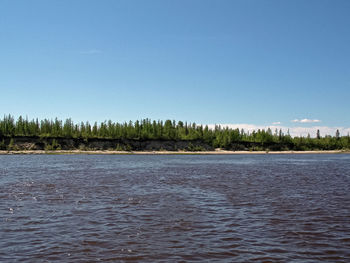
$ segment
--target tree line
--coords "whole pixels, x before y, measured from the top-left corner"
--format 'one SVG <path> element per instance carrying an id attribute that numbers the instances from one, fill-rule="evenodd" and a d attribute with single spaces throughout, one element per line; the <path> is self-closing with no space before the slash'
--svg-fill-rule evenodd
<path id="1" fill-rule="evenodd" d="M 29 120 L 20 116 L 16 119 L 10 115 L 5 115 L 2 120 L 0 118 L 0 137 L 36 136 L 40 137 L 63 138 L 77 138 L 90 139 L 94 138 L 115 139 L 144 140 L 182 140 L 189 141 L 198 140 L 203 142 L 216 148 L 231 149 L 239 149 L 249 145 L 250 150 L 264 150 L 268 149 L 275 150 L 321 150 L 344 149 L 350 149 L 350 139 L 349 134 L 346 136 L 341 136 L 338 130 L 334 136 L 329 135 L 322 137 L 318 130 L 316 136 L 313 139 L 310 135 L 306 137 L 292 137 L 287 131 L 286 135 L 282 130 L 260 129 L 256 131 L 248 132 L 242 129 L 232 129 L 218 125 L 211 129 L 207 126 L 199 125 L 180 121 L 168 120 L 165 121 L 145 119 L 121 123 L 109 121 L 91 124 L 88 122 L 75 123 L 69 118 L 64 121 L 57 119 L 35 119 Z"/>

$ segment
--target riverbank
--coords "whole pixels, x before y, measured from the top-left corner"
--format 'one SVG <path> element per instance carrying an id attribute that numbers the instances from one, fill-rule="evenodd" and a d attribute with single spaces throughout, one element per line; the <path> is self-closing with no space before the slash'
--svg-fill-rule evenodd
<path id="1" fill-rule="evenodd" d="M 344 141 L 338 140 L 322 145 L 319 140 L 313 144 L 304 144 L 302 140 L 298 140 L 294 143 L 293 141 L 275 141 L 265 142 L 243 141 L 231 142 L 227 147 L 223 147 L 220 143 L 211 143 L 207 141 L 198 139 L 197 140 L 153 139 L 128 139 L 98 138 L 75 138 L 53 137 L 23 136 L 6 137 L 0 137 L 0 151 L 14 153 L 30 153 L 34 154 L 41 153 L 52 153 L 56 154 L 65 153 L 85 153 L 92 154 L 96 153 L 109 154 L 128 154 L 132 153 L 139 154 L 192 154 L 196 153 L 201 154 L 233 154 L 252 153 L 256 154 L 269 152 L 272 153 L 294 153 L 299 152 L 306 153 L 310 151 L 313 153 L 333 151 L 338 152 L 342 149 L 350 149 Z M 217 151 L 217 149 L 226 149 L 227 151 Z"/>
<path id="2" fill-rule="evenodd" d="M 0 155 L 7 155 L 30 154 L 34 155 L 41 154 L 86 154 L 109 155 L 226 155 L 249 154 L 336 154 L 345 153 L 350 154 L 350 151 L 340 150 L 309 151 L 228 151 L 224 150 L 206 151 L 123 151 L 101 150 L 92 151 L 72 150 L 55 150 L 51 151 L 37 150 L 21 150 L 19 151 L 0 151 Z"/>

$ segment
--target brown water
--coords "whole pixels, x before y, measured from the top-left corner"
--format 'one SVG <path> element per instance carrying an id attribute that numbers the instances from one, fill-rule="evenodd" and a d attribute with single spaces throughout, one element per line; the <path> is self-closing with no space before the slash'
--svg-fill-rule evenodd
<path id="1" fill-rule="evenodd" d="M 287 155 L 165 156 L 116 155 L 112 156 L 80 155 L 0 156 L 0 262 L 97 262 L 255 262 L 350 262 L 350 154 L 334 155 Z"/>

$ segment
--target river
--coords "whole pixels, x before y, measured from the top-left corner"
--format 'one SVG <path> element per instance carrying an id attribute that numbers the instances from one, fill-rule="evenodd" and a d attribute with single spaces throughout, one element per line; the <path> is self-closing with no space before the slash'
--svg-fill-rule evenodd
<path id="1" fill-rule="evenodd" d="M 264 155 L 244 155 L 24 155 L 0 155 L 0 262 L 227 262 L 350 262 L 350 154 Z"/>

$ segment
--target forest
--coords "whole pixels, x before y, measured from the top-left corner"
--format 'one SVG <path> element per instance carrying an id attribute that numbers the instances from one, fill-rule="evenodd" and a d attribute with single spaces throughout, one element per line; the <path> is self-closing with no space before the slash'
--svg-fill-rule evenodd
<path id="1" fill-rule="evenodd" d="M 196 151 L 219 148 L 229 150 L 272 150 L 349 150 L 350 148 L 350 138 L 348 133 L 346 136 L 341 136 L 338 130 L 335 135 L 320 136 L 320 131 L 313 137 L 309 136 L 305 137 L 293 137 L 281 130 L 264 129 L 251 132 L 244 131 L 243 129 L 231 129 L 217 125 L 213 130 L 206 126 L 179 121 L 169 120 L 156 120 L 145 119 L 120 123 L 109 120 L 99 123 L 96 122 L 92 124 L 88 122 L 75 123 L 69 118 L 64 121 L 57 119 L 45 119 L 41 120 L 35 119 L 30 120 L 21 116 L 16 119 L 10 115 L 5 115 L 0 121 L 0 150 L 16 150 L 15 144 L 17 138 L 21 137 L 22 142 L 26 137 L 30 143 L 31 138 L 38 138 L 45 141 L 45 149 L 60 149 L 59 140 L 63 138 L 86 142 L 90 140 L 110 140 L 114 142 L 120 142 L 113 149 L 130 150 L 134 150 L 133 144 L 127 145 L 131 142 L 146 141 L 163 141 L 172 142 L 181 141 L 187 143 L 183 150 Z M 190 142 L 196 142 L 196 148 Z"/>

